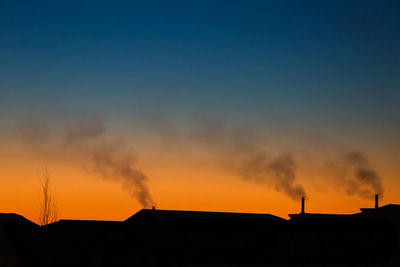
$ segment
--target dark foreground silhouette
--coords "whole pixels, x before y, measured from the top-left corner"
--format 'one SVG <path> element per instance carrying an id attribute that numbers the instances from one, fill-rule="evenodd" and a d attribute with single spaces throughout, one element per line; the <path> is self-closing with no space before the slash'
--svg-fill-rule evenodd
<path id="1" fill-rule="evenodd" d="M 39 226 L 19 215 L 13 214 L 0 214 L 0 266 L 400 266 L 399 232 L 400 228 L 400 205 L 391 205 L 373 209 L 361 209 L 360 213 L 349 215 L 317 214 L 303 213 L 290 215 L 291 219 L 287 220 L 268 214 L 257 214 L 156 210 L 144 209 L 122 222 L 100 221 L 63 220 L 44 226 Z"/>

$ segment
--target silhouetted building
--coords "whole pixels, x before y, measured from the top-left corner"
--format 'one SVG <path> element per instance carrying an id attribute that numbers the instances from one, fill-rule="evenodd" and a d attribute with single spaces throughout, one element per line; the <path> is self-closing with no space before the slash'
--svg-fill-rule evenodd
<path id="1" fill-rule="evenodd" d="M 0 213 L 0 266 L 8 267 L 15 266 L 22 266 L 21 255 L 23 244 L 25 242 L 29 239 L 29 235 L 39 229 L 39 226 L 23 217 L 19 215 L 11 213 Z"/>
<path id="2" fill-rule="evenodd" d="M 272 215 L 262 214 L 229 213 L 211 212 L 180 211 L 160 210 L 148 210 L 144 209 L 125 221 L 128 223 L 140 223 L 152 225 L 157 225 L 177 235 L 181 241 L 181 249 L 179 253 L 182 265 L 213 263 L 226 263 L 245 262 L 249 263 L 272 262 L 280 261 L 283 256 L 287 231 L 285 228 L 286 220 Z"/>
<path id="3" fill-rule="evenodd" d="M 291 218 L 293 236 L 291 240 L 290 255 L 300 262 L 327 264 L 360 264 L 370 266 L 367 264 L 381 264 L 389 262 L 395 255 L 395 251 L 398 250 L 397 243 L 398 237 L 396 237 L 397 233 L 396 224 L 382 216 L 377 215 L 389 207 L 385 206 L 377 209 L 367 209 L 368 211 L 350 215 L 319 214 L 309 213 L 293 214 L 289 215 Z M 400 210 L 390 211 L 397 214 Z"/>
<path id="4" fill-rule="evenodd" d="M 143 209 L 125 221 L 118 222 L 110 221 L 62 220 L 41 227 L 16 214 L 0 214 L 0 266 L 344 266 L 398 266 L 400 262 L 399 251 L 400 205 L 387 205 L 379 208 L 361 209 L 360 213 L 349 215 L 321 214 L 306 213 L 304 209 L 298 214 L 291 214 L 289 220 L 266 214 L 207 212 Z"/>

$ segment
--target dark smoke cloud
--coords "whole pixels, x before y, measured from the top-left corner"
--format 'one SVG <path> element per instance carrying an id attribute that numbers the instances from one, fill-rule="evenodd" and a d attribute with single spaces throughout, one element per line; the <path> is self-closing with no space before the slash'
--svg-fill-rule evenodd
<path id="1" fill-rule="evenodd" d="M 86 171 L 93 174 L 101 176 L 105 181 L 116 181 L 122 183 L 123 187 L 144 207 L 149 207 L 154 204 L 150 192 L 148 185 L 148 177 L 140 170 L 136 166 L 136 160 L 132 151 L 126 143 L 121 139 L 111 140 L 105 137 L 105 131 L 104 120 L 99 117 L 91 118 L 83 117 L 70 124 L 59 134 L 50 135 L 43 123 L 26 122 L 22 124 L 17 129 L 23 139 L 25 144 L 31 144 L 28 148 L 41 155 L 48 155 L 43 159 L 50 160 L 55 158 L 72 162 L 82 167 Z M 49 140 L 52 145 L 44 146 Z"/>
<path id="2" fill-rule="evenodd" d="M 207 148 L 207 153 L 211 152 L 221 165 L 225 169 L 247 181 L 265 185 L 275 190 L 283 193 L 292 199 L 297 200 L 306 194 L 303 186 L 296 183 L 296 173 L 297 165 L 293 153 L 285 153 L 278 155 L 270 155 L 264 145 L 266 136 L 258 136 L 255 127 L 229 127 L 215 120 L 202 118 L 195 120 L 194 126 L 188 133 L 179 134 L 162 116 L 158 116 L 153 129 L 162 136 L 162 140 L 167 140 L 163 137 L 167 135 L 169 139 L 185 140 L 196 145 L 201 144 Z M 327 188 L 326 183 L 333 184 L 338 184 L 340 188 L 344 188 L 346 193 L 350 195 L 355 195 L 365 198 L 370 198 L 374 193 L 383 194 L 383 188 L 381 180 L 364 154 L 356 151 L 347 153 L 339 158 L 328 162 L 322 155 L 329 154 L 341 145 L 325 139 L 316 143 L 314 135 L 312 143 L 302 140 L 307 149 L 302 149 L 297 155 L 306 156 L 306 161 L 311 162 L 313 170 L 319 174 L 320 178 L 316 181 L 317 189 L 322 191 Z"/>
<path id="3" fill-rule="evenodd" d="M 293 200 L 298 200 L 300 197 L 305 195 L 305 191 L 302 185 L 295 184 L 296 172 L 296 163 L 292 155 L 286 154 L 276 157 L 270 157 L 265 149 L 263 149 L 258 141 L 256 133 L 247 128 L 229 129 L 215 122 L 208 121 L 194 130 L 193 136 L 196 141 L 199 141 L 214 153 L 224 168 L 234 173 L 247 181 L 266 185 L 279 192 L 282 192 Z"/>
<path id="4" fill-rule="evenodd" d="M 292 156 L 288 155 L 285 155 L 274 159 L 269 165 L 269 169 L 272 175 L 272 176 L 276 178 L 276 182 L 275 189 L 279 191 L 281 190 L 290 197 L 295 200 L 302 196 L 305 196 L 305 191 L 302 185 L 298 184 L 294 184 L 295 180 L 295 171 L 296 165 L 294 160 Z"/>
<path id="5" fill-rule="evenodd" d="M 346 189 L 346 193 L 350 195 L 357 195 L 363 198 L 369 198 L 376 194 L 383 195 L 383 187 L 382 182 L 380 177 L 373 168 L 368 159 L 366 155 L 357 151 L 353 151 L 345 154 L 343 158 L 346 172 L 342 178 Z"/>
<path id="6" fill-rule="evenodd" d="M 128 147 L 126 143 L 122 140 L 107 140 L 104 136 L 104 125 L 100 119 L 88 120 L 90 121 L 80 120 L 65 130 L 64 138 L 64 142 L 66 146 L 66 150 L 72 159 L 78 155 L 79 161 L 84 164 L 85 169 L 90 172 L 101 175 L 102 178 L 109 181 L 120 181 L 123 185 L 138 202 L 144 207 L 149 207 L 154 203 L 151 197 L 149 188 L 147 184 L 148 180 L 147 176 L 141 171 L 134 167 L 136 161 L 133 153 Z"/>

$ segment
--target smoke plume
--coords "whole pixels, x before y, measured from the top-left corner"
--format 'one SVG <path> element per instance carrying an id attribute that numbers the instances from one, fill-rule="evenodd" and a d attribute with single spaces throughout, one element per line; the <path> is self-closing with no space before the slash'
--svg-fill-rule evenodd
<path id="1" fill-rule="evenodd" d="M 369 198 L 376 194 L 383 195 L 383 187 L 382 182 L 380 177 L 373 168 L 368 159 L 366 155 L 360 152 L 356 151 L 352 151 L 344 155 L 343 159 L 345 167 L 345 173 L 342 178 L 344 183 L 347 194 L 352 195 L 357 195 L 363 198 Z"/>
<path id="2" fill-rule="evenodd" d="M 38 155 L 46 155 L 46 160 L 56 158 L 60 160 L 71 162 L 82 167 L 86 171 L 92 174 L 101 176 L 105 181 L 115 181 L 120 182 L 127 191 L 144 207 L 149 207 L 154 203 L 152 199 L 148 185 L 148 178 L 141 170 L 136 167 L 136 160 L 132 151 L 126 143 L 121 139 L 110 139 L 105 136 L 105 127 L 102 118 L 81 118 L 65 127 L 60 133 L 51 135 L 42 124 L 28 123 L 24 123 L 24 132 L 22 135 L 24 142 L 30 144 L 29 149 L 34 149 Z M 21 126 L 16 128 L 21 131 Z M 49 146 L 44 144 L 50 143 Z"/>
<path id="3" fill-rule="evenodd" d="M 202 127 L 198 128 L 194 131 L 194 138 L 199 141 L 212 151 L 225 169 L 239 176 L 246 181 L 265 185 L 285 194 L 293 200 L 297 200 L 306 194 L 302 185 L 295 183 L 296 175 L 296 163 L 292 155 L 286 154 L 274 157 L 270 157 L 265 149 L 263 149 L 257 141 L 257 135 L 249 129 L 243 128 L 233 129 L 229 129 L 219 124 L 211 122 L 206 122 Z"/>

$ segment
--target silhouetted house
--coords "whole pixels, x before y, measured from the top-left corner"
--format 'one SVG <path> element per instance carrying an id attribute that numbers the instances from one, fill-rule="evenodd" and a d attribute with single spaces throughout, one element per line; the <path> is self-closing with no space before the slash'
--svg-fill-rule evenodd
<path id="1" fill-rule="evenodd" d="M 197 264 L 226 264 L 238 262 L 247 263 L 281 262 L 285 256 L 287 233 L 285 226 L 286 220 L 269 214 L 257 214 L 235 213 L 185 211 L 161 210 L 153 210 L 143 209 L 133 216 L 126 220 L 127 223 L 140 223 L 152 225 L 158 225 L 165 229 L 176 234 L 183 243 L 180 249 L 179 253 L 182 265 Z"/>
<path id="2" fill-rule="evenodd" d="M 16 214 L 0 214 L 0 266 L 182 266 L 351 266 L 399 266 L 400 260 L 399 245 L 400 205 L 388 205 L 379 208 L 371 209 L 361 209 L 360 213 L 349 215 L 303 213 L 290 215 L 291 219 L 287 220 L 268 214 L 259 214 L 158 210 L 143 209 L 125 221 L 105 221 L 63 220 L 44 226 L 39 226 Z"/>
<path id="3" fill-rule="evenodd" d="M 397 241 L 398 239 L 398 230 L 396 224 L 390 219 L 400 215 L 400 210 L 390 209 L 390 212 L 387 206 L 375 209 L 362 209 L 361 213 L 349 215 L 322 214 L 308 213 L 293 214 L 289 215 L 293 236 L 290 241 L 290 256 L 295 262 L 299 262 L 342 265 L 343 264 L 385 264 L 393 260 L 398 249 Z"/>
<path id="4" fill-rule="evenodd" d="M 120 249 L 124 248 L 127 242 L 122 222 L 110 221 L 71 220 L 61 220 L 41 227 L 40 240 L 35 248 L 35 252 L 28 260 L 40 266 L 103 266 L 107 259 L 111 250 L 113 260 L 117 266 L 120 266 L 119 262 L 120 258 Z"/>
<path id="5" fill-rule="evenodd" d="M 22 255 L 22 261 L 28 266 L 180 266 L 179 259 L 180 254 L 175 251 L 180 251 L 181 247 L 178 236 L 172 233 L 156 224 L 136 222 L 127 223 L 123 222 L 109 221 L 69 220 L 60 220 L 60 221 L 41 227 L 39 232 L 36 246 L 31 247 L 30 251 Z"/>
<path id="6" fill-rule="evenodd" d="M 32 233 L 40 227 L 22 216 L 16 214 L 10 213 L 1 213 L 0 216 L 0 266 L 8 267 L 9 266 L 22 266 L 21 257 L 20 253 L 22 248 L 26 245 Z"/>
<path id="7" fill-rule="evenodd" d="M 378 208 L 373 209 L 369 208 L 362 208 L 359 216 L 364 216 L 362 217 L 383 221 L 389 224 L 388 229 L 394 229 L 392 236 L 388 239 L 393 242 L 393 237 L 395 244 L 395 250 L 392 256 L 383 262 L 389 266 L 399 266 L 400 260 L 400 205 L 393 204 L 389 204 Z"/>

